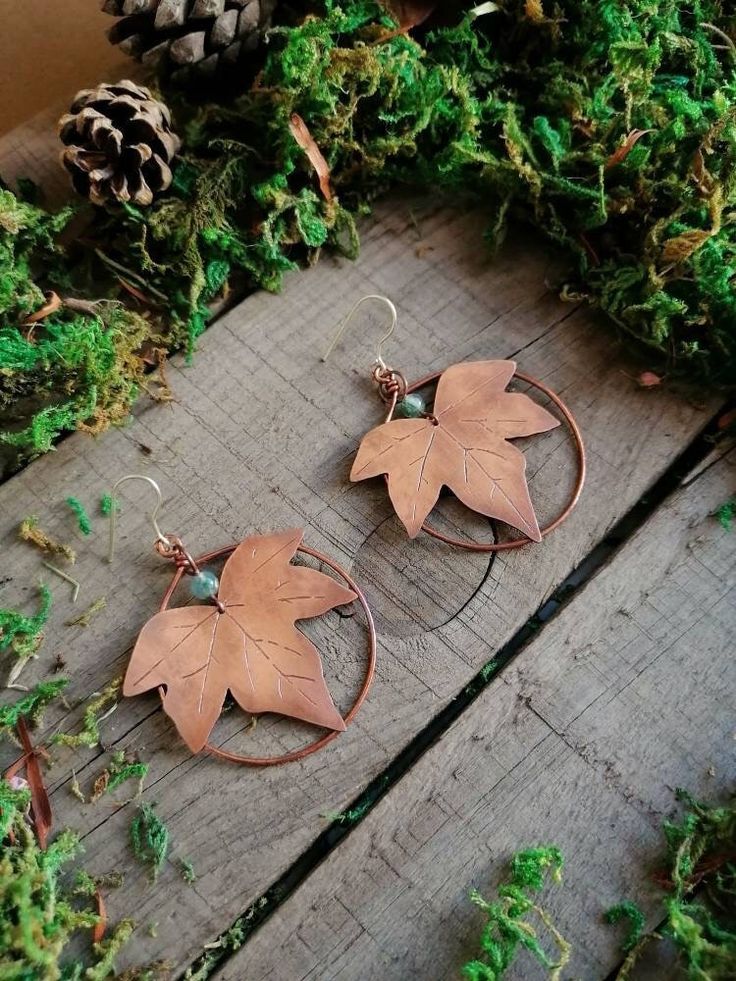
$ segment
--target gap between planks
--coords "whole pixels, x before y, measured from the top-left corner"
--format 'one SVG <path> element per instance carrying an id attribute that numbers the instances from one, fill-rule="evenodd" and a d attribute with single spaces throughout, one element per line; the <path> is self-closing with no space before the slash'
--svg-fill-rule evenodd
<path id="1" fill-rule="evenodd" d="M 354 829 L 392 788 L 470 706 L 504 669 L 560 610 L 575 597 L 674 492 L 700 476 L 730 452 L 732 444 L 722 440 L 714 446 L 714 439 L 719 433 L 720 411 L 693 442 L 667 470 L 645 496 L 618 523 L 605 538 L 566 579 L 517 633 L 474 678 L 430 723 L 363 792 L 347 809 L 345 813 L 358 815 L 356 820 L 337 821 L 327 828 L 300 859 L 221 935 L 222 946 L 219 952 L 205 951 L 189 968 L 197 978 L 205 969 L 208 976 L 216 966 L 226 961 L 234 952 L 227 938 L 233 927 L 244 924 L 247 937 L 272 915 L 310 875 L 314 870 Z"/>
<path id="2" fill-rule="evenodd" d="M 275 909 L 235 955 L 211 976 L 219 981 L 371 981 L 420 977 L 425 981 L 459 977 L 460 965 L 477 954 L 482 918 L 467 899 L 472 887 L 491 898 L 505 862 L 513 851 L 545 842 L 562 846 L 566 862 L 563 886 L 547 886 L 541 903 L 576 952 L 566 971 L 577 977 L 604 977 L 620 960 L 621 929 L 603 924 L 604 910 L 627 897 L 644 905 L 650 930 L 659 922 L 662 894 L 646 876 L 666 848 L 660 822 L 674 810 L 673 787 L 683 786 L 701 798 L 716 799 L 731 792 L 735 748 L 730 696 L 735 684 L 733 595 L 736 588 L 736 556 L 731 539 L 710 514 L 733 488 L 736 452 L 729 453 L 658 508 L 610 562 L 480 696 L 292 894 Z M 668 979 L 677 974 L 672 950 L 656 952 L 642 977 Z M 508 978 L 547 977 L 522 950 Z"/>

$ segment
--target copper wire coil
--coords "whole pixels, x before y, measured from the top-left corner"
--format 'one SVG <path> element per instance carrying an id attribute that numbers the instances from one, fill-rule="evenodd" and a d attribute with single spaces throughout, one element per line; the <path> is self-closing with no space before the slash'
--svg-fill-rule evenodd
<path id="1" fill-rule="evenodd" d="M 385 403 L 394 405 L 408 394 L 408 384 L 404 375 L 395 369 L 377 364 L 372 371 L 372 377 L 378 388 L 379 395 Z"/>
<path id="2" fill-rule="evenodd" d="M 536 388 L 549 398 L 559 409 L 572 434 L 578 462 L 578 475 L 570 497 L 565 507 L 555 519 L 540 529 L 541 538 L 546 537 L 566 520 L 578 502 L 586 477 L 586 453 L 580 430 L 571 411 L 563 400 L 552 390 L 542 382 L 517 370 L 514 377 Z M 421 529 L 431 536 L 447 544 L 476 552 L 495 552 L 512 550 L 527 544 L 532 544 L 532 540 L 525 536 L 505 542 L 480 543 L 451 538 L 425 522 Z M 412 383 L 407 383 L 401 375 L 404 386 L 404 393 L 399 397 L 400 385 L 396 389 L 390 400 L 383 399 L 390 404 L 386 422 L 391 421 L 398 401 L 405 396 L 413 393 L 439 380 L 443 372 L 439 371 L 429 374 Z M 396 377 L 397 372 L 387 369 Z M 380 388 L 381 381 L 377 379 Z"/>
<path id="3" fill-rule="evenodd" d="M 352 721 L 367 696 L 375 674 L 377 643 L 374 621 L 364 594 L 349 574 L 339 565 L 318 551 L 302 545 L 296 551 L 310 556 L 325 564 L 341 577 L 351 590 L 355 592 L 365 614 L 369 638 L 368 657 L 364 679 L 353 705 L 343 717 L 346 726 Z M 341 733 L 335 730 L 327 733 L 300 749 L 275 757 L 255 757 L 233 753 L 208 743 L 205 747 L 205 751 L 215 756 L 237 764 L 261 767 L 283 764 L 301 759 L 314 753 L 331 743 Z M 197 568 L 223 557 L 234 551 L 240 543 L 236 543 L 204 554 L 194 560 L 184 553 Z M 177 569 L 161 601 L 159 613 L 168 609 L 171 597 L 187 571 L 184 565 L 177 565 Z M 176 551 L 176 536 L 168 536 L 174 545 Z M 162 700 L 165 693 L 164 688 L 158 688 Z"/>

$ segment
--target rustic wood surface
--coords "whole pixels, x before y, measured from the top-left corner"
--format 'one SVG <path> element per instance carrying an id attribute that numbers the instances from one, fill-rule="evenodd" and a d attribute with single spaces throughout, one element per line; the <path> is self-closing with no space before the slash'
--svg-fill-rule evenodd
<path id="1" fill-rule="evenodd" d="M 69 196 L 69 180 L 59 161 L 60 145 L 57 135 L 57 121 L 68 107 L 63 103 L 57 103 L 34 116 L 21 126 L 0 136 L 0 178 L 13 188 L 20 177 L 32 180 L 43 190 L 44 201 L 48 207 L 56 207 Z"/>
<path id="2" fill-rule="evenodd" d="M 123 670 L 135 634 L 157 606 L 170 572 L 151 549 L 150 494 L 144 484 L 126 484 L 116 563 L 106 564 L 106 527 L 97 507 L 100 497 L 122 474 L 139 471 L 160 480 L 166 499 L 164 529 L 183 535 L 194 554 L 235 541 L 247 533 L 303 525 L 306 542 L 346 566 L 366 590 L 379 630 L 378 673 L 370 698 L 349 730 L 322 754 L 281 769 L 249 770 L 187 755 L 153 696 L 123 701 L 103 726 L 104 750 L 58 750 L 49 776 L 56 825 L 82 829 L 86 865 L 94 874 L 124 868 L 126 885 L 106 899 L 111 918 L 131 914 L 141 926 L 119 963 L 123 966 L 164 958 L 180 973 L 304 853 L 330 822 L 326 814 L 344 809 L 487 663 L 648 490 L 713 415 L 718 402 L 697 406 L 665 389 L 644 392 L 634 381 L 639 368 L 622 356 L 615 335 L 588 311 L 559 303 L 551 289 L 556 265 L 539 245 L 520 233 L 494 261 L 481 247 L 482 218 L 393 200 L 364 225 L 362 257 L 355 264 L 325 258 L 317 268 L 289 277 L 283 295 L 252 295 L 206 332 L 192 367 L 175 358 L 168 374 L 177 399 L 170 407 L 141 402 L 130 425 L 95 439 L 74 435 L 0 487 L 0 541 L 6 574 L 0 604 L 32 607 L 39 574 L 52 585 L 56 604 L 39 659 L 22 675 L 25 683 L 47 675 L 59 657 L 71 678 L 69 710 L 48 716 L 45 736 L 77 729 L 86 699 Z M 477 922 L 464 897 L 469 885 L 486 886 L 504 856 L 533 835 L 561 826 L 574 853 L 563 903 L 573 935 L 582 936 L 576 912 L 599 896 L 642 889 L 639 859 L 657 850 L 657 816 L 668 807 L 660 779 L 648 786 L 655 761 L 692 784 L 720 753 L 720 731 L 705 727 L 683 756 L 683 728 L 677 712 L 664 718 L 641 759 L 609 736 L 620 722 L 624 733 L 658 692 L 642 686 L 636 713 L 616 687 L 635 661 L 667 664 L 667 615 L 659 619 L 648 650 L 609 642 L 601 665 L 567 628 L 585 636 L 610 624 L 635 632 L 636 621 L 616 612 L 627 603 L 599 591 L 587 614 L 581 599 L 541 633 L 523 684 L 512 667 L 432 751 L 433 774 L 422 761 L 375 812 L 341 844 L 323 868 L 338 868 L 331 886 L 319 870 L 312 876 L 315 901 L 352 880 L 363 883 L 368 913 L 384 936 L 362 925 L 354 890 L 317 925 L 291 902 L 251 940 L 227 978 L 351 977 L 349 943 L 359 943 L 364 976 L 402 977 L 401 960 L 415 922 L 418 948 L 440 938 L 450 935 L 441 970 L 457 964 Z M 589 478 L 581 504 L 567 524 L 543 544 L 495 557 L 452 551 L 425 537 L 409 542 L 391 512 L 382 483 L 350 486 L 346 476 L 360 436 L 382 416 L 366 375 L 382 325 L 379 311 L 355 324 L 327 365 L 319 359 L 339 319 L 360 295 L 384 291 L 400 306 L 400 326 L 386 353 L 411 378 L 464 359 L 510 356 L 565 397 L 581 424 L 588 450 Z M 70 792 L 72 772 L 87 790 L 109 758 L 107 749 L 134 749 L 152 764 L 145 795 L 172 829 L 172 861 L 153 885 L 131 856 L 126 833 L 136 806 L 82 805 Z M 36 551 L 16 540 L 17 524 L 28 513 L 59 538 L 74 539 L 74 519 L 63 500 L 74 493 L 95 516 L 93 536 L 76 540 L 82 595 L 72 608 L 67 587 L 44 571 Z M 331 614 L 307 629 L 324 655 L 326 676 L 340 708 L 348 707 L 363 674 L 366 638 L 363 621 Z M 527 443 L 531 492 L 542 521 L 564 503 L 575 471 L 569 436 L 562 428 Z M 309 738 L 309 730 L 265 718 L 254 728 L 235 710 L 216 729 L 216 741 L 240 752 L 283 752 Z M 663 541 L 652 537 L 650 568 L 629 563 L 612 582 L 637 610 L 639 580 L 661 585 L 660 546 L 677 562 L 679 540 Z M 400 851 L 417 885 L 379 869 L 371 887 L 370 834 L 383 814 L 386 844 Z M 297 942 L 267 965 L 268 938 L 321 929 L 308 956 Z M 490 528 L 443 501 L 440 520 L 448 528 L 487 537 Z M 592 927 L 587 961 L 594 971 L 612 958 L 613 944 Z M 723 709 L 715 672 L 698 695 L 703 719 Z M 108 605 L 85 629 L 64 624 L 101 595 Z M 24 164 L 27 141 L 0 143 L 0 174 L 11 160 Z M 717 494 L 687 497 L 690 518 L 704 520 Z M 681 685 L 667 691 L 689 711 L 695 698 L 683 666 Z M 178 857 L 192 860 L 198 880 L 188 887 L 175 867 Z M 584 713 L 594 680 L 601 686 L 598 707 Z M 38 124 L 38 147 L 27 158 L 43 161 L 45 130 Z M 715 580 L 728 582 L 724 547 Z M 471 746 L 478 747 L 455 778 L 452 773 Z M 610 701 L 609 727 L 594 722 Z M 243 967 L 252 949 L 259 976 Z M 633 745 L 646 746 L 642 718 Z M 628 783 L 636 788 L 633 805 L 623 791 Z"/>
<path id="3" fill-rule="evenodd" d="M 557 842 L 566 857 L 563 885 L 548 889 L 543 904 L 575 951 L 564 977 L 604 978 L 620 959 L 621 932 L 603 923 L 603 912 L 624 898 L 635 898 L 653 918 L 661 893 L 641 875 L 663 851 L 662 821 L 673 809 L 673 788 L 683 786 L 706 799 L 726 795 L 732 788 L 735 754 L 732 695 L 736 685 L 734 595 L 736 587 L 736 553 L 731 536 L 707 514 L 731 493 L 736 475 L 736 453 L 712 467 L 662 507 L 607 566 L 478 699 L 290 899 L 257 931 L 246 948 L 215 975 L 220 981 L 249 980 L 452 978 L 473 954 L 483 917 L 467 901 L 471 887 L 492 897 L 504 860 L 523 843 Z M 510 976 L 526 979 L 547 976 L 529 957 L 522 955 Z M 664 963 L 655 976 L 673 978 L 673 963 Z"/>

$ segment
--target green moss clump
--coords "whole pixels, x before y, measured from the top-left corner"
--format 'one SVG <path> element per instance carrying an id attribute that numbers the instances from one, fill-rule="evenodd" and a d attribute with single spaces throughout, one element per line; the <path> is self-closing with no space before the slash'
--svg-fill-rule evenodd
<path id="1" fill-rule="evenodd" d="M 195 884 L 197 877 L 193 864 L 190 860 L 182 858 L 179 863 L 181 876 L 186 883 L 190 885 Z"/>
<path id="2" fill-rule="evenodd" d="M 43 641 L 43 632 L 50 612 L 52 599 L 50 590 L 43 584 L 39 586 L 40 606 L 36 614 L 29 616 L 14 609 L 0 609 L 0 652 L 10 650 L 17 658 L 24 659 L 35 655 Z"/>
<path id="3" fill-rule="evenodd" d="M 679 823 L 666 823 L 664 828 L 667 839 L 671 881 L 675 892 L 664 900 L 667 922 L 664 932 L 674 940 L 689 977 L 708 979 L 736 977 L 736 931 L 733 920 L 733 899 L 736 889 L 736 806 L 713 807 L 698 801 L 680 790 L 679 797 L 687 803 L 687 811 Z M 709 885 L 709 894 L 695 897 L 694 891 L 705 882 Z"/>
<path id="4" fill-rule="evenodd" d="M 22 460 L 49 448 L 60 431 L 77 428 L 95 431 L 123 419 L 158 351 L 192 350 L 208 319 L 208 304 L 236 278 L 244 285 L 278 289 L 286 271 L 316 259 L 324 247 L 357 254 L 356 218 L 390 188 L 407 187 L 486 211 L 489 240 L 498 245 L 510 220 L 531 223 L 571 260 L 567 292 L 585 296 L 649 352 L 650 363 L 669 374 L 685 371 L 705 385 L 733 386 L 736 382 L 736 16 L 723 0 L 542 0 L 475 6 L 471 0 L 436 14 L 409 37 L 375 0 L 326 0 L 300 24 L 273 29 L 264 66 L 249 91 L 225 104 L 187 105 L 173 92 L 167 94 L 186 139 L 170 191 L 145 210 L 123 205 L 99 212 L 84 238 L 91 246 L 84 255 L 60 253 L 55 237 L 69 222 L 69 211 L 54 216 L 3 191 L 0 198 L 0 440 Z M 44 303 L 38 283 L 83 295 L 92 281 L 103 302 L 85 305 L 68 301 L 29 332 L 23 320 Z M 304 123 L 330 168 L 330 185 L 320 187 L 309 159 L 293 134 L 295 114 Z"/>
<path id="5" fill-rule="evenodd" d="M 57 733 L 53 738 L 53 743 L 73 748 L 93 748 L 99 745 L 101 737 L 100 728 L 101 723 L 114 709 L 118 701 L 122 684 L 122 678 L 116 678 L 106 686 L 103 691 L 94 695 L 88 702 L 84 711 L 80 730 L 76 733 Z"/>
<path id="6" fill-rule="evenodd" d="M 69 684 L 69 678 L 59 678 L 52 681 L 40 682 L 29 692 L 13 703 L 0 707 L 0 736 L 13 734 L 20 718 L 28 719 L 33 725 L 38 725 L 45 710 L 50 703 L 60 696 Z"/>
<path id="7" fill-rule="evenodd" d="M 124 751 L 117 751 L 112 754 L 109 763 L 95 780 L 90 802 L 98 801 L 104 794 L 112 793 L 129 780 L 134 780 L 138 783 L 135 794 L 137 798 L 142 792 L 143 784 L 149 770 L 148 764 L 134 758 L 129 758 Z"/>
<path id="8" fill-rule="evenodd" d="M 611 924 L 627 921 L 630 927 L 621 947 L 626 956 L 616 975 L 617 981 L 631 981 L 642 952 L 651 943 L 668 936 L 674 943 L 680 964 L 687 979 L 710 981 L 736 977 L 736 932 L 734 928 L 734 896 L 736 892 L 736 803 L 718 807 L 700 802 L 681 790 L 677 797 L 687 805 L 680 822 L 665 822 L 663 827 L 667 843 L 666 871 L 657 877 L 663 888 L 662 906 L 654 915 L 661 924 L 656 931 L 645 933 L 645 915 L 636 903 L 626 900 L 609 909 L 604 918 Z M 474 891 L 470 896 L 487 918 L 480 940 L 481 956 L 463 966 L 462 975 L 469 981 L 500 981 L 522 950 L 528 950 L 554 979 L 559 977 L 573 950 L 557 930 L 549 913 L 534 901 L 533 895 L 542 889 L 548 875 L 556 882 L 561 881 L 562 855 L 553 845 L 519 851 L 512 859 L 508 875 L 498 887 L 498 898 L 490 903 Z M 539 920 L 560 953 L 555 961 L 545 951 L 534 919 Z"/>
<path id="9" fill-rule="evenodd" d="M 53 981 L 62 977 L 59 960 L 74 931 L 94 926 L 99 917 L 91 910 L 77 910 L 59 889 L 59 876 L 62 869 L 78 852 L 78 837 L 68 832 L 60 834 L 45 852 L 41 849 L 23 814 L 28 802 L 28 793 L 12 791 L 4 781 L 0 786 L 0 805 L 4 838 L 12 829 L 13 841 L 5 843 L 0 854 L 0 976 L 9 978 L 40 977 Z"/>
<path id="10" fill-rule="evenodd" d="M 527 949 L 555 978 L 570 958 L 571 947 L 554 926 L 550 917 L 530 896 L 543 888 L 547 875 L 560 883 L 563 858 L 559 849 L 553 845 L 519 851 L 511 860 L 508 878 L 498 886 L 498 900 L 489 903 L 476 891 L 471 892 L 471 899 L 483 912 L 487 920 L 480 939 L 481 956 L 463 966 L 462 975 L 468 981 L 498 981 L 511 965 L 520 949 Z M 558 961 L 552 961 L 542 947 L 537 929 L 528 918 L 530 913 L 537 916 L 553 939 L 559 951 Z"/>
<path id="11" fill-rule="evenodd" d="M 390 186 L 444 191 L 449 200 L 481 203 L 489 217 L 489 237 L 498 244 L 510 217 L 530 222 L 566 250 L 575 266 L 574 286 L 653 352 L 651 357 L 720 384 L 736 383 L 736 227 L 731 216 L 736 204 L 736 62 L 712 28 L 733 32 L 736 20 L 720 0 L 703 0 L 687 8 L 676 0 L 560 0 L 552 5 L 513 1 L 479 17 L 458 15 L 457 23 L 418 32 L 418 41 L 399 32 L 383 6 L 368 0 L 327 1 L 322 15 L 273 32 L 265 67 L 251 91 L 227 107 L 206 106 L 191 121 L 187 135 L 188 150 L 175 194 L 144 214 L 126 213 L 129 227 L 138 222 L 141 262 L 161 290 L 171 289 L 171 256 L 184 248 L 190 285 L 188 336 L 198 333 L 197 302 L 207 295 L 208 267 L 241 269 L 252 283 L 275 289 L 296 258 L 308 261 L 325 245 L 356 251 L 354 217 Z M 319 194 L 311 165 L 290 131 L 294 112 L 302 118 L 330 167 L 334 198 Z"/>
<path id="12" fill-rule="evenodd" d="M 623 901 L 610 908 L 605 915 L 606 923 L 615 924 L 624 921 L 629 922 L 629 932 L 622 945 L 622 950 L 627 953 L 633 950 L 641 940 L 645 925 L 645 916 L 642 910 L 633 901 Z"/>
<path id="13" fill-rule="evenodd" d="M 736 496 L 725 502 L 716 509 L 716 517 L 720 525 L 727 531 L 731 531 L 734 519 L 736 515 Z"/>
<path id="14" fill-rule="evenodd" d="M 170 837 L 168 828 L 155 811 L 154 805 L 142 804 L 136 813 L 131 823 L 130 832 L 131 845 L 136 858 L 149 867 L 150 874 L 153 881 L 157 879 L 159 873 L 165 864 L 168 854 Z"/>
<path id="15" fill-rule="evenodd" d="M 0 184 L 0 322 L 19 324 L 41 307 L 45 301 L 43 291 L 35 284 L 35 275 L 38 261 L 51 262 L 60 256 L 56 242 L 59 234 L 67 225 L 72 213 L 72 209 L 65 209 L 56 215 L 51 215 L 41 208 L 20 200 Z"/>
<path id="16" fill-rule="evenodd" d="M 132 933 L 133 925 L 129 920 L 120 922 L 106 939 L 93 945 L 92 954 L 85 963 L 65 957 L 73 937 L 78 931 L 92 929 L 100 921 L 97 912 L 75 899 L 77 892 L 64 887 L 61 876 L 65 868 L 79 852 L 79 837 L 68 830 L 59 834 L 46 850 L 42 850 L 25 816 L 29 800 L 29 792 L 12 790 L 6 781 L 0 781 L 0 837 L 2 841 L 0 852 L 0 976 L 4 979 L 43 979 L 47 981 L 102 981 L 113 973 L 115 958 Z"/>
<path id="17" fill-rule="evenodd" d="M 103 516 L 110 517 L 113 513 L 120 510 L 120 501 L 111 495 L 106 493 L 100 498 L 100 511 Z"/>
<path id="18" fill-rule="evenodd" d="M 66 503 L 72 511 L 77 519 L 78 527 L 81 533 L 86 536 L 90 536 L 92 529 L 91 520 L 83 504 L 75 497 L 71 496 L 66 499 Z"/>

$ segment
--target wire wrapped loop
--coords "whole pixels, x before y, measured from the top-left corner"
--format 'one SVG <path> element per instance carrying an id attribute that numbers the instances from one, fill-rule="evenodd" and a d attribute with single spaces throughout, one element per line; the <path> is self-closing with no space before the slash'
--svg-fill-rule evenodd
<path id="1" fill-rule="evenodd" d="M 393 405 L 402 401 L 407 393 L 408 384 L 406 378 L 402 373 L 384 365 L 377 364 L 372 371 L 372 377 L 378 388 L 379 394 L 384 403 Z"/>
<path id="2" fill-rule="evenodd" d="M 159 538 L 156 542 L 154 546 L 158 554 L 165 558 L 170 559 L 174 562 L 176 568 L 186 575 L 194 576 L 199 574 L 199 568 L 196 562 L 191 555 L 186 549 L 181 539 L 177 536 L 172 535 L 168 535 L 164 538 Z"/>

